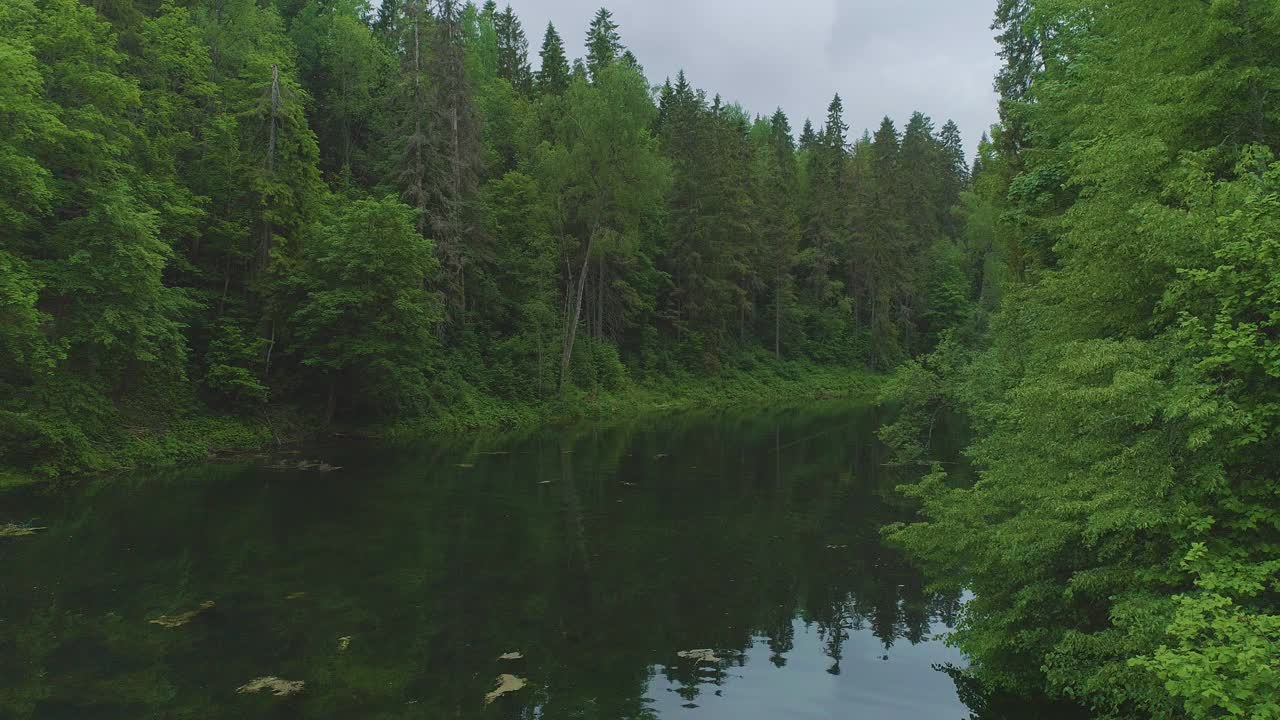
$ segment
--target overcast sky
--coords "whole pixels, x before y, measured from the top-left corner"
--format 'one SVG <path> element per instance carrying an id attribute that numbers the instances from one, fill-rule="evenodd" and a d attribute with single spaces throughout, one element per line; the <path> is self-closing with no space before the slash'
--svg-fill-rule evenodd
<path id="1" fill-rule="evenodd" d="M 807 116 L 819 128 L 833 93 L 841 93 L 852 137 L 877 126 L 883 116 L 890 115 L 901 129 L 911 112 L 917 109 L 932 117 L 939 128 L 949 117 L 957 122 L 971 156 L 981 135 L 996 119 L 996 101 L 991 81 L 999 65 L 990 24 L 996 1 L 990 0 L 607 0 L 625 45 L 635 53 L 654 84 L 684 68 L 693 85 L 742 104 L 751 114 L 770 114 L 781 105 L 797 133 Z M 601 0 L 510 0 L 528 35 L 534 67 L 547 21 L 552 21 L 566 41 L 570 58 L 582 56 L 585 31 Z"/>

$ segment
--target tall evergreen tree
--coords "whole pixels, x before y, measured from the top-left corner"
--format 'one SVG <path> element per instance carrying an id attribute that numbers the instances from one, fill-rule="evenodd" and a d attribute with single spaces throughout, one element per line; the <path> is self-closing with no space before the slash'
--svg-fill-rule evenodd
<path id="1" fill-rule="evenodd" d="M 846 205 L 847 124 L 844 119 L 843 102 L 837 93 L 829 104 L 827 122 L 811 144 L 808 168 L 809 192 L 808 214 L 805 223 L 805 250 L 802 257 L 806 296 L 810 305 L 819 311 L 814 320 L 817 325 L 811 334 L 832 349 L 839 344 L 837 337 L 843 334 L 847 321 L 836 316 L 842 290 L 832 275 L 850 235 Z"/>
<path id="2" fill-rule="evenodd" d="M 817 142 L 818 136 L 810 120 L 806 118 L 799 139 L 799 148 L 806 150 L 811 149 Z"/>
<path id="3" fill-rule="evenodd" d="M 611 11 L 602 7 L 597 12 L 591 23 L 586 35 L 586 69 L 592 81 L 596 80 L 603 69 L 620 58 L 625 48 L 617 31 L 619 26 L 613 21 Z"/>
<path id="4" fill-rule="evenodd" d="M 419 234 L 430 235 L 430 209 L 433 203 L 433 195 L 430 187 L 432 166 L 438 164 L 433 157 L 436 140 L 434 136 L 435 125 L 432 121 L 432 83 L 428 71 L 428 59 L 432 21 L 424 0 L 402 0 L 400 7 L 402 16 L 397 25 L 401 50 L 400 61 L 401 70 L 393 100 L 393 132 L 400 151 L 395 161 L 395 177 L 402 190 L 402 199 L 417 211 L 415 223 Z"/>
<path id="5" fill-rule="evenodd" d="M 886 116 L 875 133 L 869 146 L 869 175 L 871 190 L 866 218 L 865 243 L 863 255 L 867 280 L 867 306 L 871 343 L 871 363 L 873 367 L 888 367 L 899 359 L 903 351 L 903 332 L 912 313 L 911 296 L 914 288 L 911 277 L 905 238 L 907 231 L 905 217 L 908 211 L 901 193 L 899 160 L 900 138 L 892 121 Z"/>
<path id="6" fill-rule="evenodd" d="M 519 92 L 527 95 L 533 90 L 533 75 L 528 57 L 528 42 L 521 23 L 509 4 L 503 11 L 494 15 L 494 21 L 498 39 L 498 76 L 508 81 Z"/>
<path id="7" fill-rule="evenodd" d="M 793 283 L 790 270 L 799 241 L 799 220 L 796 210 L 796 198 L 799 193 L 796 147 L 788 119 L 782 109 L 778 108 L 769 121 L 769 132 L 765 153 L 761 215 L 764 225 L 763 232 L 768 283 L 771 287 L 770 295 L 773 350 L 776 357 L 781 358 L 785 323 L 789 324 L 790 309 L 795 303 Z"/>
<path id="8" fill-rule="evenodd" d="M 944 233 L 952 239 L 958 238 L 961 230 L 959 217 L 954 210 L 959 206 L 961 193 L 970 184 L 970 172 L 966 160 L 959 128 L 953 120 L 947 120 L 936 138 L 942 156 L 941 189 L 941 205 L 943 213 L 942 221 Z"/>
<path id="9" fill-rule="evenodd" d="M 455 0 L 438 0 L 434 28 L 434 38 L 429 57 L 429 69 L 434 91 L 432 120 L 434 124 L 436 171 L 432 185 L 431 228 L 440 258 L 448 318 L 458 324 L 464 324 L 467 310 L 466 275 L 475 223 L 472 217 L 480 170 L 480 121 L 476 113 L 468 73 L 462 23 L 462 6 Z"/>
<path id="10" fill-rule="evenodd" d="M 540 53 L 541 65 L 537 75 L 537 84 L 539 92 L 544 95 L 560 95 L 569 87 L 570 69 L 562 40 L 552 23 L 548 23 Z"/>
<path id="11" fill-rule="evenodd" d="M 942 179 L 946 161 L 935 138 L 932 120 L 918 111 L 911 115 L 904 129 L 898 166 L 898 181 L 905 203 L 910 209 L 905 218 L 908 233 L 903 252 L 919 253 L 941 235 L 944 223 L 943 218 L 948 208 L 944 205 Z"/>

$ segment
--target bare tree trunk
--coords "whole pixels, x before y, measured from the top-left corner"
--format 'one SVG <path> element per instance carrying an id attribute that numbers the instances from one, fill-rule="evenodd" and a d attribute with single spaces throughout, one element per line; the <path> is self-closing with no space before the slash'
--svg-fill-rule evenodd
<path id="1" fill-rule="evenodd" d="M 780 334 L 781 312 L 782 286 L 781 279 L 776 283 L 775 294 L 775 358 L 780 360 Z"/>
<path id="2" fill-rule="evenodd" d="M 538 384 L 538 399 L 542 400 L 544 396 L 545 363 L 544 362 L 544 344 L 543 329 L 540 322 L 537 329 L 537 354 L 538 358 L 537 362 Z"/>
<path id="3" fill-rule="evenodd" d="M 271 365 L 272 354 L 275 344 L 276 327 L 275 320 L 271 319 L 271 335 L 266 350 L 264 376 L 264 378 L 269 377 Z"/>
<path id="4" fill-rule="evenodd" d="M 605 266 L 603 252 L 598 259 L 598 279 L 596 305 L 596 338 L 604 338 L 604 312 L 605 290 Z"/>
<path id="5" fill-rule="evenodd" d="M 277 130 L 278 118 L 281 102 L 278 65 L 272 64 L 272 77 L 270 89 L 270 104 L 271 114 L 268 151 L 267 166 L 269 172 L 273 171 L 274 158 L 277 140 Z"/>
<path id="6" fill-rule="evenodd" d="M 229 288 L 231 264 L 231 258 L 228 253 L 224 268 L 224 283 L 218 309 L 218 317 L 221 318 L 224 313 L 226 299 L 227 299 Z"/>
<path id="7" fill-rule="evenodd" d="M 562 395 L 567 385 L 569 367 L 576 336 L 576 331 L 580 320 L 586 281 L 589 271 L 589 263 L 597 231 L 594 227 L 589 237 L 581 272 L 578 279 L 575 301 L 566 331 L 562 357 L 560 380 L 560 390 Z"/>
<path id="8" fill-rule="evenodd" d="M 326 412 L 325 416 L 324 425 L 326 427 L 330 426 L 336 413 L 337 399 L 337 395 L 336 391 L 337 385 L 335 377 L 331 374 L 330 378 Z"/>

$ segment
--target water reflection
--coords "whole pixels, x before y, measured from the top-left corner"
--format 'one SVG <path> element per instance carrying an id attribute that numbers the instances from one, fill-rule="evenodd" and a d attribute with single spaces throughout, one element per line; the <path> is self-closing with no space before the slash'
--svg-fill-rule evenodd
<path id="1" fill-rule="evenodd" d="M 0 542 L 0 716 L 18 718 L 386 718 L 457 717 L 592 718 L 965 717 L 951 680 L 930 666 L 962 659 L 930 638 L 953 621 L 959 598 L 926 594 L 924 578 L 879 539 L 878 528 L 906 513 L 894 487 L 906 479 L 874 438 L 875 411 L 834 405 L 764 413 L 653 419 L 620 427 L 587 426 L 515 436 L 462 438 L 396 450 L 352 446 L 311 449 L 305 456 L 345 467 L 336 473 L 270 470 L 275 459 L 102 481 L 74 493 L 34 493 L 3 498 L 0 521 L 33 520 L 50 528 L 37 536 Z M 290 698 L 235 694 L 235 688 L 266 674 L 306 682 L 306 690 Z M 146 620 L 190 610 L 211 599 L 216 605 L 178 629 L 149 624 Z M 528 679 L 527 687 L 484 704 L 500 672 Z M 690 649 L 713 649 L 714 659 L 680 658 Z"/>

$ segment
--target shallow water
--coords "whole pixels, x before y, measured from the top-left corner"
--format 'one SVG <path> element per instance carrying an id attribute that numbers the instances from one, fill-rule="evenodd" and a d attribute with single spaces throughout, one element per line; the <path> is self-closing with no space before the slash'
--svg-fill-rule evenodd
<path id="1" fill-rule="evenodd" d="M 876 410 L 832 403 L 793 409 L 653 418 L 610 428 L 584 426 L 511 436 L 474 436 L 393 449 L 342 442 L 275 457 L 102 480 L 70 491 L 32 490 L 0 497 L 0 520 L 47 527 L 33 536 L 0 540 L 0 717 L 18 720 L 181 718 L 746 718 L 964 718 L 968 714 L 941 664 L 964 664 L 961 655 L 932 638 L 954 620 L 960 598 L 927 594 L 923 576 L 879 538 L 878 528 L 908 514 L 894 488 L 910 471 L 885 466 L 886 452 L 875 438 Z M 238 688 L 264 675 L 306 683 L 294 696 L 236 693 Z M 504 672 L 526 681 L 525 687 L 484 702 Z M 271 467 L 320 460 L 343 469 L 327 472 Z M 711 650 L 713 658 L 679 657 L 687 650 Z"/>

